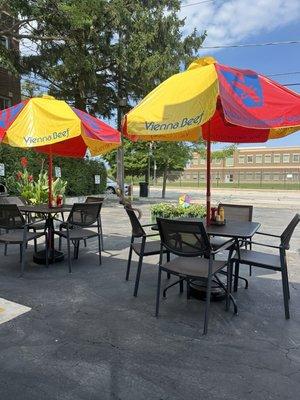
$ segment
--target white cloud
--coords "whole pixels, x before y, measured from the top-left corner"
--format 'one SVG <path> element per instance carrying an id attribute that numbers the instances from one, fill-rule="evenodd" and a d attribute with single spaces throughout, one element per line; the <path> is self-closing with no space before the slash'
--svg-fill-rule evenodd
<path id="1" fill-rule="evenodd" d="M 195 28 L 200 32 L 207 30 L 208 36 L 205 42 L 205 46 L 220 45 L 236 43 L 240 43 L 249 37 L 265 32 L 269 32 L 275 29 L 300 20 L 300 0 L 222 0 L 218 0 L 188 7 L 183 7 L 180 12 L 180 17 L 186 17 L 186 24 L 185 29 L 190 32 Z M 189 0 L 181 2 L 183 5 L 196 3 L 198 0 Z"/>

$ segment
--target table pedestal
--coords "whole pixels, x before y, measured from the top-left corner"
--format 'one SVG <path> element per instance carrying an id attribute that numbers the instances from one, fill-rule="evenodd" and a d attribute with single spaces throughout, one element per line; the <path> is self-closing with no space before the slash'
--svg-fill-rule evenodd
<path id="1" fill-rule="evenodd" d="M 49 249 L 48 254 L 48 263 L 51 264 L 65 260 L 64 259 L 64 253 L 60 251 L 53 249 Z M 41 264 L 46 265 L 46 251 L 44 250 L 42 250 L 35 253 L 34 253 L 33 257 L 33 261 L 37 264 Z"/>

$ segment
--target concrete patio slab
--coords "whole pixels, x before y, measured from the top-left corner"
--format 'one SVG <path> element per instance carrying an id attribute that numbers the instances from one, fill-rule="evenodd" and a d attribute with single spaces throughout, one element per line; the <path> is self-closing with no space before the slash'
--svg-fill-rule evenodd
<path id="1" fill-rule="evenodd" d="M 222 302 L 212 304 L 208 336 L 202 337 L 204 303 L 195 299 L 186 300 L 186 291 L 180 296 L 178 286 L 170 290 L 166 300 L 162 300 L 160 317 L 156 320 L 154 313 L 157 272 L 157 257 L 147 257 L 144 262 L 138 298 L 132 296 L 137 263 L 135 257 L 129 281 L 125 281 L 126 263 L 130 238 L 130 229 L 128 218 L 120 205 L 114 204 L 103 207 L 104 251 L 102 265 L 98 266 L 97 243 L 91 240 L 87 248 L 81 247 L 78 260 L 73 261 L 73 273 L 69 275 L 66 262 L 46 267 L 32 263 L 32 246 L 28 250 L 28 264 L 23 278 L 19 278 L 18 248 L 9 247 L 7 257 L 0 256 L 0 296 L 31 308 L 31 312 L 0 325 L 0 400 L 162 400 L 219 400 L 223 399 L 244 400 L 286 400 L 299 398 L 300 387 L 300 228 L 295 233 L 288 256 L 291 290 L 291 319 L 287 321 L 284 317 L 281 282 L 276 272 L 254 269 L 252 278 L 248 276 L 248 268 L 242 268 L 242 275 L 249 278 L 249 289 L 245 290 L 241 282 L 237 297 L 239 316 L 225 310 Z M 262 230 L 280 233 L 295 213 L 295 209 L 277 209 L 255 208 L 254 219 L 262 223 Z M 142 205 L 145 223 L 149 218 L 149 205 Z M 164 276 L 163 284 L 170 283 Z"/>

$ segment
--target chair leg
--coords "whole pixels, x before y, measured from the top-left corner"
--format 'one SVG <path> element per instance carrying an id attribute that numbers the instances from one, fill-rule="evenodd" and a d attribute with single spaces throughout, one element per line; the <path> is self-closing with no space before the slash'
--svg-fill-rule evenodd
<path id="1" fill-rule="evenodd" d="M 84 246 L 87 247 L 87 242 L 85 238 L 84 241 Z"/>
<path id="2" fill-rule="evenodd" d="M 22 243 L 24 244 L 20 245 L 21 247 L 21 276 L 23 276 L 25 268 L 26 258 L 26 243 Z"/>
<path id="3" fill-rule="evenodd" d="M 143 259 L 143 254 L 142 256 L 143 252 L 139 257 L 138 269 L 137 270 L 136 278 L 134 292 L 134 296 L 137 297 L 137 296 L 139 285 L 140 278 L 142 265 Z"/>
<path id="4" fill-rule="evenodd" d="M 183 293 L 184 288 L 183 285 L 184 280 L 182 279 L 179 284 L 180 286 L 180 293 Z"/>
<path id="5" fill-rule="evenodd" d="M 49 256 L 48 241 L 48 236 L 46 232 L 45 237 L 45 245 L 46 261 L 46 268 L 49 268 Z"/>
<path id="6" fill-rule="evenodd" d="M 169 250 L 166 254 L 167 258 L 167 262 L 170 262 L 170 254 Z M 171 277 L 171 275 L 168 271 L 167 275 L 167 279 L 170 279 Z"/>
<path id="7" fill-rule="evenodd" d="M 7 256 L 7 250 L 8 246 L 9 245 L 5 244 L 4 249 L 4 256 Z"/>
<path id="8" fill-rule="evenodd" d="M 282 268 L 281 272 L 282 274 L 282 282 L 283 292 L 284 302 L 285 314 L 285 318 L 288 319 L 290 318 L 289 307 L 289 295 L 288 291 L 289 291 L 288 287 L 287 274 L 286 268 Z"/>
<path id="9" fill-rule="evenodd" d="M 158 277 L 157 288 L 156 303 L 156 307 L 155 316 L 158 317 L 159 313 L 160 296 L 161 284 L 161 269 L 159 266 L 158 271 Z"/>
<path id="10" fill-rule="evenodd" d="M 72 272 L 71 267 L 71 254 L 70 241 L 71 240 L 67 239 L 67 243 L 68 259 L 68 265 L 69 273 L 71 273 Z"/>
<path id="11" fill-rule="evenodd" d="M 103 264 L 102 263 L 102 252 L 101 254 L 102 249 L 101 238 L 101 234 L 98 234 L 98 244 L 99 260 L 99 265 Z"/>
<path id="12" fill-rule="evenodd" d="M 128 260 L 127 266 L 126 277 L 126 281 L 130 280 L 129 279 L 131 265 L 132 253 L 132 242 L 130 245 Z"/>
<path id="13" fill-rule="evenodd" d="M 239 262 L 237 261 L 235 262 L 234 283 L 234 292 L 237 292 L 238 288 L 239 271 Z"/>
<path id="14" fill-rule="evenodd" d="M 205 313 L 204 322 L 203 335 L 206 335 L 207 333 L 208 324 L 209 316 L 210 301 L 211 295 L 211 284 L 212 278 L 210 275 L 207 280 L 206 296 Z"/>
<path id="15" fill-rule="evenodd" d="M 189 279 L 186 279 L 187 293 L 187 300 L 189 300 L 191 296 L 190 295 L 190 283 Z"/>
<path id="16" fill-rule="evenodd" d="M 22 250 L 23 247 L 21 243 L 19 246 L 20 248 L 20 263 L 22 263 L 22 259 L 23 255 Z"/>

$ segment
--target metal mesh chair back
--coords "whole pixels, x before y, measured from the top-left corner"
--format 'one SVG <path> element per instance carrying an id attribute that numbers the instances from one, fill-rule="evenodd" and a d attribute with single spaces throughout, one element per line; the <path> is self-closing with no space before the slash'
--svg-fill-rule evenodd
<path id="1" fill-rule="evenodd" d="M 18 206 L 22 206 L 26 205 L 26 202 L 21 197 L 15 196 L 6 196 L 2 198 L 0 204 L 16 204 Z"/>
<path id="2" fill-rule="evenodd" d="M 124 207 L 129 217 L 132 228 L 132 236 L 135 237 L 141 237 L 146 235 L 146 234 L 140 223 L 138 218 L 134 211 L 135 210 L 130 207 Z"/>
<path id="3" fill-rule="evenodd" d="M 7 230 L 23 228 L 26 223 L 26 222 L 17 205 L 15 204 L 4 204 L 0 205 L 0 228 L 7 229 Z"/>
<path id="4" fill-rule="evenodd" d="M 85 203 L 103 203 L 104 199 L 105 199 L 104 197 L 88 196 L 85 201 Z"/>
<path id="5" fill-rule="evenodd" d="M 287 251 L 288 250 L 290 246 L 289 247 L 290 240 L 294 231 L 296 227 L 300 221 L 300 214 L 296 214 L 291 221 L 284 231 L 281 235 L 281 243 L 284 247 Z"/>
<path id="6" fill-rule="evenodd" d="M 162 244 L 165 248 L 176 255 L 188 257 L 205 256 L 209 256 L 211 249 L 209 240 L 206 231 L 202 222 L 174 220 L 159 218 L 158 217 L 157 222 Z"/>
<path id="7" fill-rule="evenodd" d="M 220 202 L 219 207 L 222 206 L 224 209 L 225 218 L 226 220 L 237 221 L 243 221 L 247 222 L 248 221 L 252 221 L 253 211 L 253 206 L 251 205 L 226 204 L 221 203 Z"/>
<path id="8" fill-rule="evenodd" d="M 84 227 L 92 225 L 96 222 L 97 222 L 102 204 L 94 202 L 95 203 L 77 203 L 73 204 L 73 206 L 68 217 L 67 221 L 71 224 L 78 225 Z"/>

